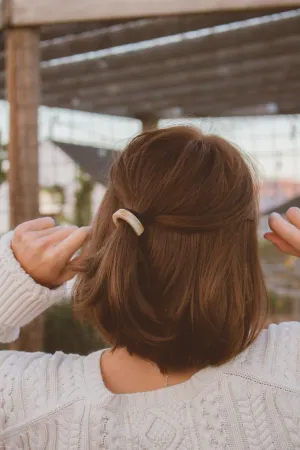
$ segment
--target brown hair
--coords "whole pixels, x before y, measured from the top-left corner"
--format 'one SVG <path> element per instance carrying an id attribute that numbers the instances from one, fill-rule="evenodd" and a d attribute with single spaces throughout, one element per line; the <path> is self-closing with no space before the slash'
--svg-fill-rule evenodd
<path id="1" fill-rule="evenodd" d="M 218 136 L 202 134 L 192 127 L 177 126 L 142 133 L 133 139 L 111 168 L 109 187 L 94 222 L 86 256 L 75 289 L 74 302 L 75 308 L 98 327 L 108 343 L 114 347 L 125 347 L 129 352 L 154 362 L 163 370 L 179 370 L 191 367 L 203 368 L 208 365 L 219 365 L 229 360 L 247 347 L 262 329 L 266 311 L 266 291 L 259 259 L 257 234 L 258 202 L 257 184 L 253 167 L 233 145 Z M 120 208 L 126 208 L 135 212 L 146 229 L 139 238 L 125 221 L 120 221 L 116 228 L 111 215 Z"/>

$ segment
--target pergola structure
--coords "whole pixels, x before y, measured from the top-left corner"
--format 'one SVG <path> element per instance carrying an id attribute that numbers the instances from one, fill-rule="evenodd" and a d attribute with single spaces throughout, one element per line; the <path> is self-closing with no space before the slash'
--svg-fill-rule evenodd
<path id="1" fill-rule="evenodd" d="M 84 0 L 0 0 L 0 99 L 7 99 L 10 104 L 9 178 L 10 186 L 11 226 L 38 215 L 38 107 L 42 105 L 140 118 L 146 127 L 162 117 L 187 116 L 223 116 L 265 113 L 300 113 L 300 8 L 300 0 Z"/>
<path id="2" fill-rule="evenodd" d="M 2 27 L 0 38 L 0 98 L 7 98 L 10 104 L 10 155 L 11 218 L 12 226 L 38 213 L 37 144 L 37 109 L 41 105 L 141 118 L 145 125 L 152 124 L 160 117 L 189 116 L 223 116 L 264 113 L 300 113 L 300 83 L 299 78 L 300 56 L 300 9 L 300 0 L 224 0 L 220 1 L 204 0 L 112 0 L 108 2 L 72 0 L 2 0 L 0 20 Z"/>

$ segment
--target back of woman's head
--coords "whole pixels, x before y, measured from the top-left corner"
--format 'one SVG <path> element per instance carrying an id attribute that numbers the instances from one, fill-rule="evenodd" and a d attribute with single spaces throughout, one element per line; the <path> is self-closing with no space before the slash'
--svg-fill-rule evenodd
<path id="1" fill-rule="evenodd" d="M 111 346 L 124 347 L 130 352 L 155 362 L 162 370 L 217 365 L 227 361 L 247 347 L 255 338 L 261 329 L 265 314 L 265 287 L 259 261 L 257 235 L 257 185 L 252 167 L 237 149 L 220 137 L 202 134 L 192 127 L 177 126 L 143 133 L 133 139 L 111 169 L 110 184 L 93 225 L 91 237 L 86 250 L 87 254 L 75 290 L 74 303 L 77 310 L 94 322 Z M 111 215 L 120 208 L 129 209 L 135 213 L 144 226 L 144 232 L 139 238 L 127 222 L 120 220 L 115 227 Z"/>

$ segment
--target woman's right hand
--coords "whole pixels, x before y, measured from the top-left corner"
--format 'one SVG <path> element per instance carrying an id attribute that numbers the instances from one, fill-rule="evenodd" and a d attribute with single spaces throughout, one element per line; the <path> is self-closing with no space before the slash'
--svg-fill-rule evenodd
<path id="1" fill-rule="evenodd" d="M 11 245 L 15 257 L 23 268 L 37 283 L 50 288 L 54 288 L 59 286 L 72 278 L 75 274 L 69 263 L 74 254 L 82 247 L 88 236 L 90 231 L 90 227 L 85 227 L 79 228 L 75 226 L 60 227 L 56 227 L 52 218 L 42 218 L 23 223 L 15 229 Z"/>
<path id="2" fill-rule="evenodd" d="M 264 238 L 271 242 L 282 252 L 293 256 L 300 257 L 300 208 L 292 207 L 287 210 L 286 216 L 286 220 L 280 215 L 276 213 L 272 213 L 269 218 L 269 225 L 272 231 L 265 234 Z"/>

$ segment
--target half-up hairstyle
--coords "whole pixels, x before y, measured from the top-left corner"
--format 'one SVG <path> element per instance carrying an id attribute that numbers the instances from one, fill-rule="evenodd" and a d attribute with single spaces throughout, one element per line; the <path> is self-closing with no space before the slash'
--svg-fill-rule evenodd
<path id="1" fill-rule="evenodd" d="M 130 352 L 155 363 L 163 370 L 180 370 L 191 367 L 203 368 L 209 365 L 219 365 L 231 359 L 251 344 L 263 327 L 266 314 L 266 291 L 259 259 L 257 234 L 258 212 L 258 185 L 253 167 L 233 145 L 218 136 L 202 134 L 192 127 L 177 126 L 143 133 L 134 138 L 112 166 L 109 186 L 93 224 L 91 237 L 75 288 L 74 297 L 74 309 L 96 325 L 108 343 L 114 347 L 124 347 Z M 137 236 L 129 224 L 121 219 L 116 227 L 111 217 L 120 208 L 134 211 L 144 227 L 143 235 Z"/>

